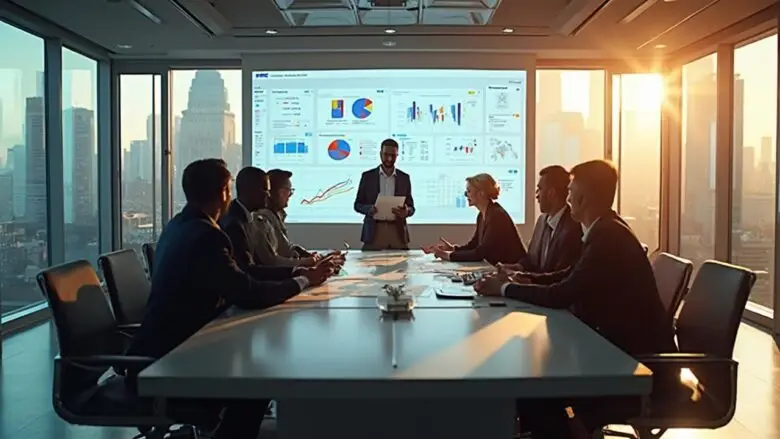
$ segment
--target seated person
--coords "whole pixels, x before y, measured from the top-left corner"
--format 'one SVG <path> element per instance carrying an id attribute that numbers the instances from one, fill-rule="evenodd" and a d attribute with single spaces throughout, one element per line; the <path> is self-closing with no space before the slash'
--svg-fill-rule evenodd
<path id="1" fill-rule="evenodd" d="M 516 264 L 506 265 L 502 267 L 512 271 L 522 271 L 536 273 L 543 273 L 561 270 L 573 265 L 579 258 L 582 246 L 582 229 L 579 223 L 572 218 L 570 207 L 567 202 L 570 175 L 563 166 L 554 165 L 542 169 L 539 174 L 540 178 L 537 184 L 536 197 L 542 215 L 537 220 L 528 251 L 527 255 Z"/>
<path id="2" fill-rule="evenodd" d="M 440 259 L 458 262 L 481 261 L 485 260 L 492 264 L 501 263 L 513 263 L 525 257 L 526 250 L 514 223 L 508 213 L 495 201 L 498 197 L 500 190 L 492 176 L 482 173 L 466 179 L 466 196 L 469 206 L 475 206 L 479 212 L 475 232 L 472 238 L 465 246 L 453 246 L 443 239 L 441 244 L 422 248 L 425 253 L 432 253 Z"/>
<path id="3" fill-rule="evenodd" d="M 618 181 L 617 171 L 608 161 L 594 160 L 577 165 L 571 171 L 570 196 L 571 214 L 584 227 L 582 255 L 575 264 L 565 270 L 542 274 L 518 273 L 511 275 L 503 271 L 477 282 L 474 289 L 482 296 L 502 296 L 549 308 L 570 309 L 575 316 L 622 350 L 633 356 L 672 352 L 676 351 L 672 320 L 665 311 L 658 293 L 652 269 L 639 241 L 624 220 L 611 210 Z M 543 413 L 534 402 L 530 402 L 526 413 L 520 408 L 521 422 L 529 422 L 536 437 L 570 438 L 564 408 L 568 403 L 561 402 L 557 409 Z M 584 412 L 586 419 L 600 419 L 603 414 L 613 412 L 613 406 L 591 401 L 576 401 L 572 404 L 575 413 Z"/>
<path id="4" fill-rule="evenodd" d="M 270 195 L 264 207 L 257 211 L 257 220 L 261 228 L 255 238 L 256 246 L 256 253 L 259 263 L 270 266 L 314 266 L 318 261 L 320 256 L 316 253 L 310 253 L 301 247 L 292 244 L 288 237 L 285 223 L 286 215 L 285 211 L 294 192 L 291 182 L 292 172 L 278 169 L 268 171 L 268 179 L 270 183 Z M 238 188 L 240 197 L 242 192 Z"/>
<path id="5" fill-rule="evenodd" d="M 160 358 L 183 342 L 219 315 L 227 304 L 249 309 L 264 309 L 281 303 L 298 294 L 307 286 L 321 284 L 332 274 L 333 268 L 325 263 L 316 269 L 301 270 L 298 276 L 276 281 L 261 281 L 239 268 L 233 256 L 231 241 L 216 223 L 227 209 L 230 201 L 231 175 L 222 159 L 206 159 L 191 163 L 183 172 L 182 184 L 187 204 L 166 226 L 157 244 L 155 266 L 146 316 L 131 343 L 127 354 Z M 256 438 L 268 401 L 208 401 L 208 406 L 214 406 L 223 412 L 222 421 L 214 438 Z M 137 371 L 128 371 L 130 378 Z M 134 379 L 129 381 L 132 388 Z"/>

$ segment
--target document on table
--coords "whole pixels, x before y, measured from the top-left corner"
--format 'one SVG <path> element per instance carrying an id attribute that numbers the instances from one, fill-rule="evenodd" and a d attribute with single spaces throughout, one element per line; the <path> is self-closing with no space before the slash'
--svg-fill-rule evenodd
<path id="1" fill-rule="evenodd" d="M 379 196 L 376 201 L 374 206 L 376 207 L 377 211 L 374 215 L 374 220 L 390 221 L 396 219 L 395 214 L 391 211 L 395 208 L 403 206 L 405 202 L 405 196 Z"/>

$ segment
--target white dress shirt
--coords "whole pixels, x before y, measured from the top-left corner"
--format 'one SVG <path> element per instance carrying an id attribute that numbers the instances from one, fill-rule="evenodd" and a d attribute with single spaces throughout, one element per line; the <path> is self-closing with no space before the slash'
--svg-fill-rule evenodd
<path id="1" fill-rule="evenodd" d="M 392 174 L 388 175 L 386 174 L 384 169 L 380 165 L 379 182 L 379 196 L 395 196 L 395 187 L 396 177 L 397 173 L 394 167 Z"/>

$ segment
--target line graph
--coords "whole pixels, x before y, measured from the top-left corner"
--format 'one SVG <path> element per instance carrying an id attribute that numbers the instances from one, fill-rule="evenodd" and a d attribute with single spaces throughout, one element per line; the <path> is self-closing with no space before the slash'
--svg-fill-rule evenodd
<path id="1" fill-rule="evenodd" d="M 300 203 L 303 205 L 312 205 L 323 202 L 336 196 L 349 192 L 354 189 L 354 186 L 351 178 L 348 178 L 324 189 L 318 190 L 316 194 L 309 198 L 303 198 Z"/>

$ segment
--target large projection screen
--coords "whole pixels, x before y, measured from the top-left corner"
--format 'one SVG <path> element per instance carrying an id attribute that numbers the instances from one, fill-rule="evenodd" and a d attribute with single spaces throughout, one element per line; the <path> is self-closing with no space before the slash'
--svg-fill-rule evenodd
<path id="1" fill-rule="evenodd" d="M 524 237 L 528 237 L 533 224 L 534 152 L 534 59 L 526 56 L 465 53 L 403 53 L 388 57 L 382 53 L 247 56 L 243 58 L 243 113 L 252 119 L 243 124 L 244 162 L 267 170 L 277 168 L 291 170 L 296 191 L 288 209 L 288 230 L 294 241 L 313 248 L 335 248 L 346 242 L 358 249 L 362 216 L 351 209 L 362 172 L 379 166 L 379 143 L 386 138 L 394 138 L 400 145 L 397 168 L 410 174 L 417 212 L 409 221 L 412 248 L 438 240 L 439 235 L 460 243 L 473 233 L 477 210 L 466 207 L 463 195 L 465 177 L 483 172 L 492 174 L 502 187 L 499 202 L 510 212 Z"/>

